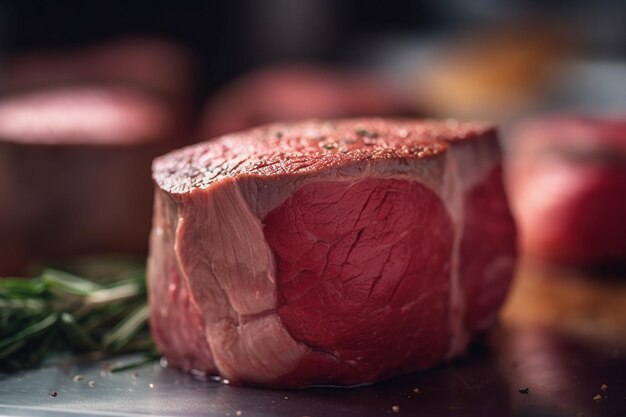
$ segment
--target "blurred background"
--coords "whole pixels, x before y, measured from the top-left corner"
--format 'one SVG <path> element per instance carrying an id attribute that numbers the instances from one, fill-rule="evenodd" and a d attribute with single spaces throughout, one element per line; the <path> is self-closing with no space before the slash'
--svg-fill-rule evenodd
<path id="1" fill-rule="evenodd" d="M 341 75 L 337 72 L 373 76 L 390 95 L 387 113 L 398 113 L 397 107 L 408 113 L 437 116 L 493 119 L 504 122 L 520 115 L 547 110 L 571 109 L 620 113 L 626 104 L 626 4 L 619 0 L 582 1 L 482 0 L 468 2 L 457 0 L 432 1 L 402 0 L 386 3 L 370 0 L 286 0 L 210 2 L 136 1 L 127 2 L 83 1 L 3 1 L 0 6 L 0 40 L 5 72 L 5 92 L 51 83 L 34 73 L 29 80 L 14 72 L 25 72 L 24 54 L 49 61 L 30 61 L 46 77 L 71 80 L 69 63 L 81 53 L 113 41 L 135 39 L 167 41 L 179 54 L 174 58 L 156 47 L 151 65 L 141 59 L 142 45 L 128 46 L 124 58 L 133 57 L 153 68 L 141 68 L 146 74 L 157 71 L 159 66 L 172 66 L 176 58 L 184 67 L 176 77 L 185 77 L 195 113 L 210 112 L 209 118 L 220 112 L 220 106 L 230 108 L 225 91 L 236 101 L 255 101 L 261 90 L 328 87 Z M 241 109 L 255 114 L 244 115 L 254 124 L 281 115 L 280 102 L 275 110 Z M 336 113 L 366 113 L 372 109 L 350 109 L 358 106 L 348 102 Z M 372 89 L 371 82 L 356 83 L 347 90 Z M 230 126 L 207 127 L 208 134 L 221 133 Z M 52 63 L 49 52 L 67 52 L 65 68 L 62 56 L 56 55 Z M 82 68 L 74 77 L 83 80 L 90 68 Z M 181 80 L 166 87 L 183 89 Z M 243 80 L 248 88 L 248 95 L 240 90 Z"/>

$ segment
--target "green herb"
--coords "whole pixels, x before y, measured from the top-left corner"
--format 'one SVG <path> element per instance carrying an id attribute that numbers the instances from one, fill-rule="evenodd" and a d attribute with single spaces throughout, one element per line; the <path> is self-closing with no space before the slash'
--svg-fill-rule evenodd
<path id="1" fill-rule="evenodd" d="M 115 373 L 137 368 L 146 364 L 154 361 L 160 358 L 160 355 L 155 351 L 152 352 L 145 353 L 142 357 L 129 363 L 121 365 L 117 365 L 113 366 L 109 369 L 109 372 Z M 136 378 L 139 375 L 135 372 L 132 376 Z"/>
<path id="2" fill-rule="evenodd" d="M 85 354 L 99 359 L 122 353 L 140 352 L 148 354 L 154 359 L 155 349 L 147 326 L 149 312 L 146 299 L 145 268 L 142 264 L 133 261 L 92 260 L 74 265 L 73 273 L 47 268 L 37 278 L 0 278 L 0 371 L 12 371 L 39 365 L 50 352 Z M 81 277 L 77 273 L 87 273 Z"/>

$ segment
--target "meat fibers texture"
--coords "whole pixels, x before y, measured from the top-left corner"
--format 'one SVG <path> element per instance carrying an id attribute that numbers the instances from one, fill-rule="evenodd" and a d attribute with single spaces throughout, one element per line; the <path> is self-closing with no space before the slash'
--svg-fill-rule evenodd
<path id="1" fill-rule="evenodd" d="M 512 132 L 512 148 L 507 174 L 507 184 L 510 191 L 512 208 L 520 228 L 521 247 L 526 255 L 547 261 L 583 267 L 602 268 L 623 267 L 626 263 L 626 154 L 626 118 L 603 118 L 574 115 L 560 115 L 525 121 L 519 124 Z"/>
<path id="2" fill-rule="evenodd" d="M 31 263 L 57 261 L 76 255 L 109 252 L 147 253 L 152 205 L 153 188 L 149 173 L 151 161 L 154 157 L 180 145 L 175 142 L 179 129 L 175 113 L 154 97 L 125 88 L 86 87 L 49 90 L 5 97 L 0 103 L 0 276 L 26 274 Z"/>
<path id="3" fill-rule="evenodd" d="M 507 291 L 515 263 L 515 229 L 502 184 L 499 146 L 492 126 L 475 123 L 358 119 L 269 125 L 185 148 L 156 159 L 153 165 L 156 197 L 148 270 L 151 323 L 155 342 L 173 367 L 221 375 L 231 382 L 286 387 L 363 384 L 429 367 L 461 354 L 473 336 L 492 325 Z"/>

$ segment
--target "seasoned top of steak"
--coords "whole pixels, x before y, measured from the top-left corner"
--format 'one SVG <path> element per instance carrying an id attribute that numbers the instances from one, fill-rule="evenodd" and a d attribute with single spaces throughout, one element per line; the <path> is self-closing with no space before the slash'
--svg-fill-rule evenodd
<path id="1" fill-rule="evenodd" d="M 491 125 L 483 123 L 463 123 L 455 121 L 422 121 L 371 119 L 353 119 L 336 121 L 309 121 L 292 124 L 272 124 L 239 133 L 223 136 L 215 140 L 184 148 L 156 159 L 153 165 L 153 175 L 159 187 L 171 193 L 182 194 L 208 187 L 212 184 L 226 178 L 242 175 L 260 175 L 265 176 L 293 174 L 318 170 L 323 168 L 340 167 L 357 161 L 424 158 L 445 152 L 448 142 L 469 140 L 480 137 L 494 129 Z"/>
<path id="2" fill-rule="evenodd" d="M 31 144 L 130 144 L 147 141 L 162 137 L 164 130 L 169 130 L 173 124 L 172 115 L 163 104 L 142 93 L 124 88 L 78 87 L 78 88 L 50 90 L 7 97 L 0 102 L 0 138 L 18 143 Z"/>

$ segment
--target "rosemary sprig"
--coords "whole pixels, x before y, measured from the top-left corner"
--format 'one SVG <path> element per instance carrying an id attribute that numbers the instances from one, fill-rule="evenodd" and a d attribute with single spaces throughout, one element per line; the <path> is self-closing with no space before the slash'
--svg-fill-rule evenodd
<path id="1" fill-rule="evenodd" d="M 76 265 L 73 270 L 86 275 L 79 275 L 54 269 L 44 269 L 38 277 L 29 279 L 19 278 L 0 278 L 0 371 L 7 372 L 39 365 L 49 352 L 62 352 L 81 353 L 101 358 L 124 353 L 139 352 L 154 356 L 154 348 L 147 324 L 148 318 L 145 278 L 145 268 L 138 262 L 111 260 L 93 260 Z"/>

